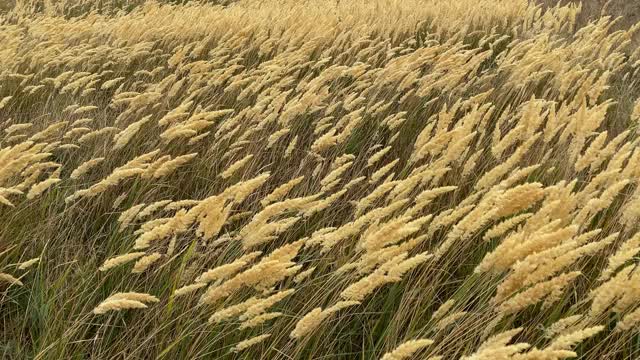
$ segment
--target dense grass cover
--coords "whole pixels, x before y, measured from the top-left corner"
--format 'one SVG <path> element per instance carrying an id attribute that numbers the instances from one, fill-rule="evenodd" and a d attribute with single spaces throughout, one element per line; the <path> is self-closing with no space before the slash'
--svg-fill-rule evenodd
<path id="1" fill-rule="evenodd" d="M 581 23 L 580 4 L 546 7 L 522 0 L 340 0 L 281 0 L 212 2 L 76 1 L 16 1 L 0 11 L 0 354 L 6 359 L 518 359 L 637 359 L 640 318 L 640 272 L 636 267 L 640 244 L 640 147 L 636 130 L 640 115 L 640 55 L 636 34 L 640 26 L 598 16 Z"/>

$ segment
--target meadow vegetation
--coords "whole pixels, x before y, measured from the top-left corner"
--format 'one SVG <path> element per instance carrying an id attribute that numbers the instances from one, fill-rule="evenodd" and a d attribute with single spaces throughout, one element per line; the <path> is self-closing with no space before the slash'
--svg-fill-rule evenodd
<path id="1" fill-rule="evenodd" d="M 580 3 L 545 5 L 524 0 L 330 0 L 142 1 L 20 0 L 0 6 L 0 352 L 6 359 L 454 359 L 477 360 L 633 359 L 640 357 L 640 271 L 637 266 L 640 249 L 640 141 L 640 72 L 639 23 L 599 13 L 586 16 Z"/>

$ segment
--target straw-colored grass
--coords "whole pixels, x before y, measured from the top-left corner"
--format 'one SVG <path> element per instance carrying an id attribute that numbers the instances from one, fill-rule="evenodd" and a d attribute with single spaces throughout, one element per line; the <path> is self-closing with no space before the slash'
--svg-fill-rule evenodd
<path id="1" fill-rule="evenodd" d="M 640 117 L 640 50 L 637 46 L 639 23 L 608 17 L 615 4 L 599 12 L 575 3 L 545 6 L 523 0 L 351 0 L 121 1 L 19 1 L 0 5 L 0 352 L 5 359 L 566 359 L 632 359 L 640 357 L 640 272 L 636 269 L 640 250 L 640 148 L 637 134 Z"/>

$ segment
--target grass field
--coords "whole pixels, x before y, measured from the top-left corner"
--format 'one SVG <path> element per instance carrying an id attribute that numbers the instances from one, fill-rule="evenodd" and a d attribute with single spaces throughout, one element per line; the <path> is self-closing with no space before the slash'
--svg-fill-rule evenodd
<path id="1" fill-rule="evenodd" d="M 233 1 L 19 0 L 0 2 L 0 352 L 2 359 L 455 359 L 476 360 L 635 359 L 640 357 L 640 227 L 640 146 L 637 127 L 640 120 L 640 14 L 625 3 L 530 2 L 526 0 L 239 0 Z"/>

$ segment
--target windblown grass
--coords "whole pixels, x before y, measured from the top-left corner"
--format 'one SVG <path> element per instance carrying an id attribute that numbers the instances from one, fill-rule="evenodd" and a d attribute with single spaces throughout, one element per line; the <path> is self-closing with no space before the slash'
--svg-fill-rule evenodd
<path id="1" fill-rule="evenodd" d="M 638 357 L 640 274 L 636 269 L 640 243 L 640 150 L 636 128 L 640 117 L 640 50 L 634 45 L 640 26 L 598 16 L 583 22 L 579 4 L 545 7 L 522 0 L 233 1 L 220 2 L 68 1 L 18 1 L 0 14 L 0 310 L 2 317 L 0 353 L 8 359 L 432 359 L 630 359 Z"/>

